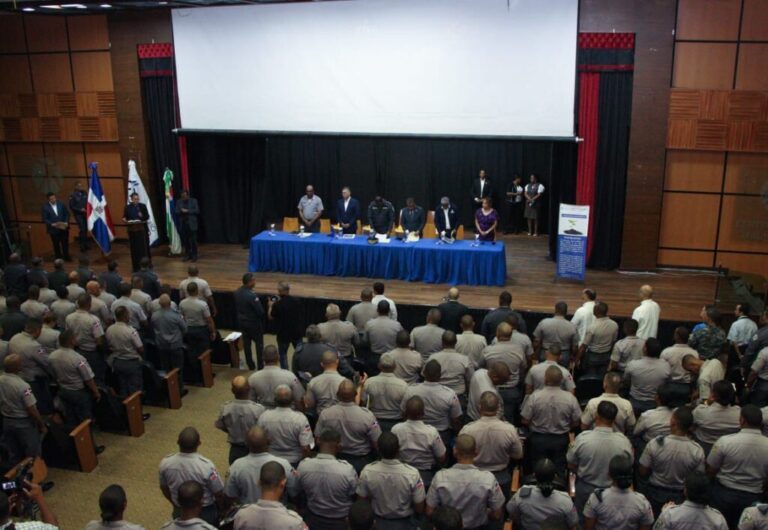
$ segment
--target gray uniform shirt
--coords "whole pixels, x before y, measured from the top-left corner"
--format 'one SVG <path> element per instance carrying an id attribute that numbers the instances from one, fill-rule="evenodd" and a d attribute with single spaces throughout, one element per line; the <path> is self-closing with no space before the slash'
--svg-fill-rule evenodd
<path id="1" fill-rule="evenodd" d="M 377 307 L 370 302 L 360 302 L 360 303 L 353 305 L 350 309 L 347 315 L 347 320 L 354 325 L 358 332 L 363 332 L 368 321 L 378 317 Z"/>
<path id="2" fill-rule="evenodd" d="M 151 317 L 151 322 L 155 335 L 155 341 L 158 348 L 165 349 L 178 349 L 184 347 L 183 337 L 187 330 L 187 326 L 182 316 L 171 308 L 161 309 L 153 313 Z"/>
<path id="3" fill-rule="evenodd" d="M 381 434 L 381 429 L 374 415 L 367 409 L 350 402 L 340 402 L 324 410 L 319 416 L 316 426 L 316 432 L 321 433 L 327 428 L 335 429 L 341 436 L 341 446 L 343 452 L 352 455 L 366 455 L 370 453 L 373 446 Z"/>
<path id="4" fill-rule="evenodd" d="M 423 366 L 423 359 L 419 353 L 409 348 L 396 348 L 387 353 L 392 356 L 395 363 L 395 367 L 394 372 L 395 376 L 409 384 L 417 383 Z"/>
<path id="5" fill-rule="evenodd" d="M 104 330 L 99 319 L 86 311 L 79 309 L 65 318 L 66 329 L 72 330 L 75 335 L 78 347 L 81 351 L 94 352 L 97 348 L 97 339 L 104 336 Z"/>
<path id="6" fill-rule="evenodd" d="M 178 518 L 164 524 L 160 528 L 160 530 L 216 530 L 216 528 L 199 518 L 195 518 L 184 520 Z"/>
<path id="7" fill-rule="evenodd" d="M 713 444 L 722 436 L 738 432 L 740 428 L 740 407 L 736 405 L 725 407 L 715 401 L 710 405 L 702 404 L 697 406 L 693 411 L 695 430 L 694 434 L 696 438 L 707 444 Z"/>
<path id="8" fill-rule="evenodd" d="M 374 514 L 381 518 L 394 519 L 409 517 L 414 513 L 413 506 L 424 501 L 426 495 L 421 477 L 417 469 L 396 459 L 382 459 L 368 465 L 362 470 L 356 491 L 357 495 L 370 500 Z"/>
<path id="9" fill-rule="evenodd" d="M 670 381 L 677 383 L 691 383 L 691 374 L 683 368 L 682 363 L 683 358 L 688 355 L 692 355 L 698 359 L 699 357 L 698 352 L 694 349 L 685 344 L 676 344 L 663 350 L 660 356 L 660 358 L 669 364 L 671 369 L 670 374 Z"/>
<path id="10" fill-rule="evenodd" d="M 670 420 L 674 410 L 665 406 L 659 406 L 659 407 L 643 412 L 637 422 L 633 433 L 635 437 L 640 437 L 647 442 L 658 436 L 669 434 L 671 429 L 670 424 Z"/>
<path id="11" fill-rule="evenodd" d="M 351 322 L 343 321 L 337 319 L 317 324 L 323 341 L 337 349 L 342 356 L 350 356 L 353 352 L 353 341 L 357 335 L 357 331 L 355 327 Z"/>
<path id="12" fill-rule="evenodd" d="M 567 461 L 569 465 L 575 465 L 578 478 L 592 486 L 606 488 L 613 484 L 608 472 L 610 460 L 615 456 L 620 455 L 632 456 L 632 446 L 629 440 L 622 434 L 605 427 L 598 427 L 594 429 L 580 433 L 569 447 L 567 454 Z"/>
<path id="13" fill-rule="evenodd" d="M 607 317 L 596 318 L 587 329 L 583 342 L 589 350 L 595 353 L 607 353 L 611 352 L 613 346 L 618 336 L 618 324 L 614 321 Z"/>
<path id="14" fill-rule="evenodd" d="M 426 325 L 415 327 L 411 333 L 411 346 L 422 355 L 425 360 L 432 354 L 442 349 L 442 336 L 445 331 L 443 328 L 433 324 L 426 324 Z"/>
<path id="15" fill-rule="evenodd" d="M 204 301 L 197 297 L 189 297 L 189 296 L 179 303 L 179 309 L 186 321 L 189 327 L 200 327 L 207 326 L 207 320 L 211 315 L 208 304 Z"/>
<path id="16" fill-rule="evenodd" d="M 762 503 L 744 509 L 739 520 L 738 530 L 768 530 L 768 504 Z"/>
<path id="17" fill-rule="evenodd" d="M 280 456 L 292 463 L 297 463 L 303 456 L 303 446 L 314 447 L 314 438 L 308 421 L 305 415 L 286 407 L 278 407 L 266 411 L 259 416 L 258 425 L 266 430 L 270 441 L 270 452 L 276 456 Z"/>
<path id="18" fill-rule="evenodd" d="M 38 341 L 25 331 L 23 331 L 13 336 L 9 342 L 9 346 L 8 350 L 10 354 L 17 354 L 21 357 L 22 361 L 21 369 L 18 375 L 26 381 L 31 382 L 37 377 L 41 377 L 46 375 L 49 368 L 49 360 L 45 348 Z"/>
<path id="19" fill-rule="evenodd" d="M 751 370 L 757 373 L 758 377 L 764 380 L 768 380 L 768 346 L 759 352 L 757 357 L 751 367 Z"/>
<path id="20" fill-rule="evenodd" d="M 449 506 L 458 510 L 462 517 L 462 521 L 465 528 L 475 528 L 488 524 L 488 510 L 499 510 L 504 504 L 505 500 L 504 495 L 497 481 L 491 472 L 479 470 L 475 465 L 455 464 L 452 468 L 441 470 L 435 475 L 427 495 L 427 505 L 431 507 Z"/>
<path id="21" fill-rule="evenodd" d="M 728 526 L 725 519 L 719 511 L 708 506 L 694 503 L 687 500 L 680 505 L 674 506 L 662 511 L 653 528 L 655 530 L 728 530 Z"/>
<path id="22" fill-rule="evenodd" d="M 106 304 L 107 308 L 111 311 L 112 303 L 116 302 L 116 297 L 106 291 L 101 290 L 100 294 L 96 297 Z"/>
<path id="23" fill-rule="evenodd" d="M 578 345 L 578 331 L 575 324 L 567 320 L 561 316 L 555 316 L 543 319 L 536 327 L 532 335 L 540 341 L 544 349 L 547 350 L 553 345 L 559 345 L 562 352 L 568 352 L 575 351 Z"/>
<path id="24" fill-rule="evenodd" d="M 576 527 L 578 523 L 578 515 L 575 507 L 569 495 L 565 492 L 554 490 L 548 497 L 543 495 L 537 486 L 523 486 L 510 500 L 507 504 L 506 509 L 512 519 L 524 530 L 537 529 L 542 522 L 548 518 L 560 516 L 566 520 L 569 528 Z"/>
<path id="25" fill-rule="evenodd" d="M 461 334 L 457 335 L 456 351 L 465 355 L 466 355 L 472 359 L 479 359 L 483 350 L 487 345 L 486 337 L 481 334 L 477 334 L 471 331 L 463 331 Z"/>
<path id="26" fill-rule="evenodd" d="M 345 461 L 336 459 L 333 455 L 320 453 L 314 458 L 305 459 L 298 465 L 298 471 L 300 486 L 306 497 L 307 507 L 312 513 L 327 518 L 338 519 L 347 515 L 354 498 L 357 485 L 357 474 L 352 465 Z"/>
<path id="27" fill-rule="evenodd" d="M 634 335 L 628 336 L 616 342 L 613 348 L 610 360 L 616 363 L 619 370 L 623 372 L 630 361 L 642 359 L 643 355 L 645 340 Z"/>
<path id="28" fill-rule="evenodd" d="M 152 300 L 151 296 L 140 289 L 133 288 L 129 298 L 140 306 L 145 313 L 149 313 L 149 306 Z"/>
<path id="29" fill-rule="evenodd" d="M 40 288 L 40 293 L 38 299 L 38 301 L 44 304 L 50 308 L 51 304 L 58 299 L 58 297 L 55 291 L 46 287 L 42 287 L 44 288 Z"/>
<path id="30" fill-rule="evenodd" d="M 324 410 L 338 402 L 337 396 L 339 385 L 346 379 L 335 371 L 326 371 L 309 380 L 305 397 L 306 404 L 308 409 L 316 409 L 318 415 Z"/>
<path id="31" fill-rule="evenodd" d="M 432 426 L 426 424 L 420 420 L 408 420 L 394 426 L 391 432 L 398 437 L 400 450 L 399 456 L 402 461 L 420 470 L 428 471 L 433 468 L 446 452 L 445 446 L 437 430 Z"/>
<path id="32" fill-rule="evenodd" d="M 717 480 L 727 488 L 759 494 L 763 492 L 763 486 L 768 476 L 768 438 L 764 437 L 759 429 L 743 428 L 738 433 L 724 436 L 715 443 L 707 458 L 707 463 L 710 467 L 718 469 Z"/>
<path id="33" fill-rule="evenodd" d="M 396 377 L 394 373 L 382 373 L 371 378 L 366 381 L 361 395 L 361 404 L 368 408 L 378 419 L 395 420 L 401 420 L 401 415 L 400 406 L 407 390 L 408 386 L 406 382 Z"/>
<path id="34" fill-rule="evenodd" d="M 265 365 L 263 368 L 251 374 L 248 379 L 248 383 L 250 388 L 250 399 L 256 401 L 269 408 L 274 408 L 274 393 L 276 388 L 281 385 L 286 385 L 292 389 L 294 401 L 302 399 L 305 394 L 304 388 L 301 384 L 296 376 L 291 371 L 278 367 L 280 366 Z"/>
<path id="35" fill-rule="evenodd" d="M 578 401 L 574 395 L 557 387 L 546 386 L 528 395 L 524 400 L 521 411 L 521 417 L 529 421 L 529 427 L 532 432 L 547 434 L 566 434 L 571 430 L 574 424 L 580 422 L 581 410 Z"/>
<path id="36" fill-rule="evenodd" d="M 84 530 L 145 530 L 144 527 L 122 520 L 105 523 L 98 520 L 91 521 L 85 526 Z M 160 528 L 164 530 L 168 530 L 168 523 Z"/>
<path id="37" fill-rule="evenodd" d="M 311 198 L 305 194 L 301 198 L 298 204 L 298 208 L 301 212 L 305 219 L 310 220 L 319 215 L 323 210 L 323 202 L 319 196 L 313 195 Z"/>
<path id="38" fill-rule="evenodd" d="M 257 424 L 259 416 L 266 410 L 264 406 L 249 400 L 244 400 L 234 399 L 223 404 L 220 410 L 219 416 L 215 423 L 215 426 L 228 434 L 228 443 L 238 445 L 245 445 L 248 431 Z"/>
<path id="39" fill-rule="evenodd" d="M 133 328 L 138 330 L 141 326 L 141 322 L 148 320 L 146 314 L 142 307 L 128 297 L 120 297 L 113 302 L 110 308 L 114 317 L 115 312 L 118 307 L 126 307 L 129 313 L 129 323 Z"/>
<path id="40" fill-rule="evenodd" d="M 58 348 L 58 342 L 60 334 L 60 331 L 51 328 L 46 325 L 42 325 L 40 334 L 37 339 L 37 340 L 45 349 L 47 353 L 49 353 Z"/>
<path id="41" fill-rule="evenodd" d="M 203 487 L 203 506 L 208 506 L 214 503 L 214 495 L 223 491 L 223 483 L 212 461 L 197 453 L 184 453 L 180 452 L 163 457 L 159 467 L 159 475 L 160 485 L 169 488 L 174 506 L 178 506 L 177 493 L 180 485 L 189 480 L 197 482 Z"/>
<path id="42" fill-rule="evenodd" d="M 190 276 L 180 282 L 179 287 L 179 298 L 182 300 L 187 297 L 187 288 L 191 282 L 197 283 L 198 290 L 198 294 L 202 297 L 206 299 L 213 296 L 213 294 L 209 284 L 206 280 L 196 276 Z"/>
<path id="43" fill-rule="evenodd" d="M 27 383 L 16 374 L 0 373 L 0 413 L 3 417 L 19 419 L 28 418 L 29 414 L 26 408 L 36 405 L 36 399 L 29 384 Z"/>
<path id="44" fill-rule="evenodd" d="M 650 526 L 654 521 L 654 515 L 650 504 L 646 497 L 640 493 L 627 489 L 623 490 L 615 486 L 610 487 L 590 494 L 584 509 L 584 518 L 596 519 L 595 530 L 608 530 L 638 528 L 642 526 Z"/>
<path id="45" fill-rule="evenodd" d="M 433 382 L 425 382 L 418 384 L 409 386 L 401 404 L 401 412 L 405 413 L 405 407 L 407 402 L 410 397 L 417 396 L 421 397 L 424 402 L 424 409 L 425 413 L 424 422 L 435 427 L 439 431 L 443 431 L 448 430 L 451 426 L 451 419 L 460 417 L 462 413 L 461 405 L 455 392 L 449 388 L 439 383 Z"/>
<path id="46" fill-rule="evenodd" d="M 624 374 L 625 379 L 630 380 L 630 395 L 635 399 L 641 401 L 654 401 L 659 387 L 669 380 L 671 372 L 670 366 L 665 360 L 648 357 L 644 357 L 640 359 L 631 361 L 627 365 Z"/>
<path id="47" fill-rule="evenodd" d="M 111 312 L 109 308 L 103 301 L 98 298 L 91 296 L 91 304 L 90 313 L 98 318 L 102 324 L 102 326 L 106 326 L 108 322 L 112 320 Z"/>
<path id="48" fill-rule="evenodd" d="M 385 316 L 378 316 L 365 324 L 365 334 L 372 353 L 380 355 L 392 350 L 396 347 L 396 339 L 397 333 L 403 329 L 400 323 Z"/>
<path id="49" fill-rule="evenodd" d="M 236 499 L 242 504 L 258 502 L 261 494 L 260 481 L 259 483 L 261 469 L 267 462 L 277 462 L 284 468 L 287 480 L 286 487 L 289 496 L 296 497 L 299 492 L 299 482 L 297 473 L 286 459 L 266 453 L 251 453 L 236 460 L 230 466 L 224 492 L 229 498 Z"/>
<path id="50" fill-rule="evenodd" d="M 235 517 L 234 528 L 242 529 L 306 530 L 308 527 L 297 513 L 288 509 L 282 504 L 276 501 L 258 500 L 256 503 L 247 505 L 239 510 Z"/>
<path id="51" fill-rule="evenodd" d="M 614 430 L 622 433 L 633 432 L 636 420 L 632 406 L 630 402 L 616 394 L 603 393 L 602 395 L 589 400 L 581 417 L 581 423 L 590 427 L 594 424 L 597 413 L 597 408 L 602 401 L 609 401 L 617 406 L 618 412 L 614 424 Z"/>
<path id="52" fill-rule="evenodd" d="M 37 300 L 29 299 L 22 303 L 20 307 L 20 311 L 28 317 L 41 320 L 49 311 L 49 307 Z"/>
<path id="53" fill-rule="evenodd" d="M 58 299 L 51 304 L 51 310 L 56 317 L 57 323 L 57 327 L 62 330 L 65 329 L 65 320 L 68 315 L 76 311 L 76 305 L 67 299 Z"/>
<path id="54" fill-rule="evenodd" d="M 511 459 L 520 459 L 523 455 L 523 447 L 516 428 L 511 424 L 496 417 L 485 416 L 464 426 L 459 434 L 466 434 L 472 436 L 475 440 L 478 453 L 473 462 L 479 469 L 494 472 L 506 469 Z"/>
<path id="55" fill-rule="evenodd" d="M 74 282 L 73 284 L 67 284 L 66 288 L 68 292 L 68 299 L 73 302 L 77 301 L 78 297 L 86 292 L 84 288 Z"/>
<path id="56" fill-rule="evenodd" d="M 110 357 L 114 359 L 127 360 L 141 360 L 142 357 L 138 351 L 143 345 L 138 333 L 136 329 L 123 322 L 117 322 L 107 329 L 106 337 L 111 353 Z"/>
<path id="57" fill-rule="evenodd" d="M 499 409 L 496 415 L 500 418 L 504 417 L 503 405 L 503 401 L 498 391 L 488 375 L 488 371 L 485 368 L 476 370 L 470 382 L 467 407 L 467 414 L 470 419 L 475 420 L 480 419 L 479 405 L 482 394 L 487 391 L 493 392 L 499 399 Z"/>
<path id="58" fill-rule="evenodd" d="M 450 388 L 458 395 L 462 395 L 466 392 L 475 370 L 474 363 L 466 356 L 453 350 L 442 350 L 429 356 L 427 362 L 434 360 L 438 361 L 441 367 L 441 383 Z"/>
<path id="59" fill-rule="evenodd" d="M 60 348 L 51 353 L 49 359 L 51 367 L 54 373 L 59 386 L 64 389 L 76 391 L 85 388 L 84 382 L 94 378 L 94 374 L 90 366 L 85 358 L 74 350 L 67 348 Z"/>
<path id="60" fill-rule="evenodd" d="M 506 386 L 516 387 L 524 377 L 527 364 L 523 349 L 517 344 L 507 341 L 502 342 L 498 342 L 487 347 L 483 350 L 482 355 L 477 365 L 484 368 L 489 368 L 494 362 L 501 362 L 507 365 L 510 371 L 510 375 Z"/>
<path id="61" fill-rule="evenodd" d="M 682 491 L 686 476 L 693 471 L 699 471 L 704 472 L 705 468 L 704 463 L 705 455 L 700 445 L 687 437 L 670 435 L 656 437 L 647 444 L 639 460 L 640 465 L 651 470 L 649 481 L 654 486 Z"/>
<path id="62" fill-rule="evenodd" d="M 572 375 L 568 369 L 553 361 L 545 360 L 545 361 L 538 363 L 530 368 L 525 377 L 525 385 L 532 386 L 534 391 L 543 388 L 545 385 L 545 374 L 547 369 L 551 366 L 557 366 L 561 371 L 563 375 L 563 379 L 561 384 L 561 388 L 567 391 L 571 391 L 575 389 L 575 384 Z"/>

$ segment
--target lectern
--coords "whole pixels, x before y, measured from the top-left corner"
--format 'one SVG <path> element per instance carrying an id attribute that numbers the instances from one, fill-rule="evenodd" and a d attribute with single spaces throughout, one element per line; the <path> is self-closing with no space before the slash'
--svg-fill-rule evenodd
<path id="1" fill-rule="evenodd" d="M 129 220 L 127 224 L 133 272 L 139 271 L 141 260 L 145 257 L 150 257 L 149 242 L 149 235 L 147 221 Z"/>

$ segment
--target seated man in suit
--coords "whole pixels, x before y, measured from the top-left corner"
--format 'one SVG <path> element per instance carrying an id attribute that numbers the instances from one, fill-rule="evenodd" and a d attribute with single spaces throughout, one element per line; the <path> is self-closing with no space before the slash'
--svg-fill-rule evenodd
<path id="1" fill-rule="evenodd" d="M 399 223 L 403 231 L 416 232 L 420 237 L 423 235 L 423 231 L 426 221 L 426 215 L 424 209 L 416 204 L 414 199 L 410 197 L 406 199 L 406 207 L 400 210 Z"/>
<path id="2" fill-rule="evenodd" d="M 454 237 L 459 226 L 459 218 L 458 211 L 455 205 L 451 203 L 449 197 L 442 197 L 440 205 L 435 211 L 434 216 L 434 222 L 437 234 L 439 235 L 443 232 L 445 232 L 445 236 L 450 238 Z"/>
<path id="3" fill-rule="evenodd" d="M 360 215 L 359 206 L 359 201 L 351 196 L 351 191 L 349 187 L 342 188 L 342 198 L 337 201 L 336 210 L 336 220 L 341 227 L 344 234 L 355 234 L 357 230 L 357 222 Z"/>
<path id="4" fill-rule="evenodd" d="M 69 212 L 64 203 L 57 200 L 56 194 L 50 191 L 47 195 L 47 200 L 42 209 L 42 218 L 52 242 L 56 259 L 63 259 L 70 262 L 68 235 L 69 233 Z"/>

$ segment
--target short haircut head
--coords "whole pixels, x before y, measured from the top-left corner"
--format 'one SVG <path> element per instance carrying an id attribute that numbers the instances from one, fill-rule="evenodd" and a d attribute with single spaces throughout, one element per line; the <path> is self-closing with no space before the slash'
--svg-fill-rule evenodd
<path id="1" fill-rule="evenodd" d="M 242 275 L 242 285 L 246 285 L 250 283 L 253 280 L 254 276 L 252 273 L 249 272 Z"/>
<path id="2" fill-rule="evenodd" d="M 286 281 L 282 281 L 278 283 L 277 287 L 278 293 L 282 293 L 286 294 L 289 293 L 290 289 L 290 284 Z"/>
<path id="3" fill-rule="evenodd" d="M 466 314 L 461 317 L 460 323 L 462 330 L 466 330 L 468 331 L 473 329 L 475 324 L 474 318 L 470 314 Z"/>
<path id="4" fill-rule="evenodd" d="M 763 423 L 763 419 L 761 410 L 755 405 L 751 404 L 747 404 L 741 408 L 741 417 L 748 428 L 760 429 Z"/>
<path id="5" fill-rule="evenodd" d="M 424 403 L 421 397 L 417 396 L 413 396 L 407 400 L 405 410 L 405 414 L 408 419 L 413 420 L 418 420 L 424 417 Z"/>
<path id="6" fill-rule="evenodd" d="M 120 306 L 115 309 L 114 314 L 115 312 L 115 319 L 118 321 L 124 322 L 128 319 L 129 315 L 128 308 L 124 306 Z"/>
<path id="7" fill-rule="evenodd" d="M 611 372 L 607 372 L 604 378 L 604 387 L 613 393 L 617 393 L 621 385 L 622 381 L 622 376 L 617 372 L 613 371 Z"/>
<path id="8" fill-rule="evenodd" d="M 463 528 L 462 515 L 457 509 L 451 506 L 439 506 L 432 514 L 431 520 L 435 530 L 460 530 Z"/>
<path id="9" fill-rule="evenodd" d="M 711 320 L 716 326 L 720 326 L 722 322 L 722 314 L 716 306 L 712 305 L 705 306 L 705 311 L 707 318 Z"/>
<path id="10" fill-rule="evenodd" d="M 675 340 L 681 343 L 687 343 L 689 338 L 690 332 L 688 328 L 683 326 L 680 326 L 674 329 L 674 336 Z"/>
<path id="11" fill-rule="evenodd" d="M 629 455 L 623 454 L 613 456 L 609 463 L 609 475 L 620 489 L 627 489 L 632 485 L 633 479 L 633 463 Z"/>
<path id="12" fill-rule="evenodd" d="M 326 350 L 321 355 L 320 364 L 325 368 L 327 368 L 336 365 L 339 361 L 338 355 L 334 351 Z"/>
<path id="13" fill-rule="evenodd" d="M 24 331 L 28 333 L 32 334 L 36 333 L 40 331 L 42 327 L 42 321 L 38 319 L 34 318 L 28 318 L 25 324 Z"/>
<path id="14" fill-rule="evenodd" d="M 370 287 L 366 287 L 361 290 L 361 292 L 360 297 L 362 301 L 369 301 L 372 299 L 373 295 L 372 289 Z"/>
<path id="15" fill-rule="evenodd" d="M 597 415 L 605 421 L 614 422 L 618 413 L 618 409 L 615 404 L 606 400 L 604 400 L 599 403 L 597 410 Z"/>
<path id="16" fill-rule="evenodd" d="M 555 314 L 564 316 L 567 314 L 568 308 L 567 303 L 563 301 L 560 301 L 555 304 L 554 311 L 555 309 Z"/>
<path id="17" fill-rule="evenodd" d="M 731 383 L 725 379 L 714 383 L 711 390 L 715 401 L 723 406 L 728 406 L 733 403 L 735 392 Z"/>
<path id="18" fill-rule="evenodd" d="M 20 300 L 17 296 L 13 295 L 6 297 L 6 306 L 11 309 L 18 310 L 21 304 Z"/>
<path id="19" fill-rule="evenodd" d="M 637 320 L 631 318 L 624 321 L 623 326 L 624 333 L 629 336 L 637 333 L 639 326 L 639 324 Z"/>
<path id="20" fill-rule="evenodd" d="M 265 429 L 258 426 L 252 426 L 246 434 L 246 443 L 251 453 L 262 453 L 267 452 L 269 445 L 269 438 Z"/>
<path id="21" fill-rule="evenodd" d="M 66 287 L 62 285 L 61 285 L 57 287 L 56 292 L 57 295 L 59 299 L 67 299 L 69 295 L 68 291 Z"/>
<path id="22" fill-rule="evenodd" d="M 377 295 L 382 295 L 385 291 L 385 284 L 382 282 L 374 282 L 372 288 L 373 286 L 373 292 Z"/>
<path id="23" fill-rule="evenodd" d="M 405 330 L 400 330 L 396 336 L 396 344 L 398 348 L 408 348 L 410 345 L 410 334 Z"/>
<path id="24" fill-rule="evenodd" d="M 441 365 L 437 360 L 433 359 L 426 363 L 423 370 L 423 374 L 426 381 L 435 382 L 440 380 L 441 372 Z"/>
<path id="25" fill-rule="evenodd" d="M 657 338 L 649 337 L 645 342 L 645 351 L 647 356 L 653 358 L 659 358 L 663 350 L 662 344 Z"/>
<path id="26" fill-rule="evenodd" d="M 584 289 L 583 292 L 587 299 L 593 301 L 596 299 L 597 295 L 596 291 L 592 289 Z"/>
<path id="27" fill-rule="evenodd" d="M 442 344 L 443 348 L 454 348 L 457 342 L 457 338 L 455 332 L 451 330 L 445 330 L 442 335 Z"/>
<path id="28" fill-rule="evenodd" d="M 110 272 L 114 272 L 118 267 L 118 262 L 113 260 L 108 263 L 108 269 Z"/>
<path id="29" fill-rule="evenodd" d="M 386 432 L 381 434 L 378 440 L 378 449 L 382 458 L 387 459 L 396 459 L 399 451 L 399 441 L 396 435 L 390 432 Z"/>
<path id="30" fill-rule="evenodd" d="M 341 435 L 336 429 L 330 428 L 325 428 L 318 436 L 318 441 L 322 443 L 334 443 L 339 444 L 341 441 Z"/>
<path id="31" fill-rule="evenodd" d="M 306 329 L 305 334 L 308 342 L 312 342 L 314 343 L 322 341 L 322 335 L 318 326 L 314 324 L 310 324 Z"/>
<path id="32" fill-rule="evenodd" d="M 179 447 L 182 452 L 194 452 L 200 444 L 200 436 L 198 431 L 193 427 L 185 427 L 179 434 L 177 442 Z"/>
<path id="33" fill-rule="evenodd" d="M 132 288 L 130 283 L 125 282 L 121 282 L 119 288 L 119 294 L 123 297 L 129 297 L 131 293 Z"/>
<path id="34" fill-rule="evenodd" d="M 86 293 L 83 293 L 78 296 L 77 301 L 77 307 L 80 309 L 88 309 L 91 305 L 92 299 L 90 294 Z"/>
<path id="35" fill-rule="evenodd" d="M 461 434 L 456 438 L 455 445 L 455 449 L 459 455 L 467 457 L 473 456 L 476 454 L 477 450 L 475 438 L 473 436 L 466 434 Z"/>
<path id="36" fill-rule="evenodd" d="M 512 296 L 510 292 L 505 290 L 500 293 L 499 298 L 499 306 L 505 307 L 511 305 L 512 301 Z"/>
<path id="37" fill-rule="evenodd" d="M 393 356 L 388 354 L 381 355 L 378 363 L 378 367 L 380 371 L 387 373 L 393 372 L 396 366 L 395 360 Z"/>
<path id="38" fill-rule="evenodd" d="M 285 470 L 281 464 L 275 461 L 270 461 L 263 465 L 260 472 L 259 483 L 262 489 L 273 490 L 279 487 L 282 481 L 286 479 L 286 475 Z"/>
<path id="39" fill-rule="evenodd" d="M 563 375 L 562 371 L 559 366 L 551 365 L 546 369 L 545 374 L 545 386 L 561 387 L 563 379 Z"/>
<path id="40" fill-rule="evenodd" d="M 40 292 L 40 288 L 37 284 L 29 286 L 28 291 L 28 298 L 33 300 L 37 300 L 39 298 Z"/>
<path id="41" fill-rule="evenodd" d="M 199 290 L 197 282 L 193 281 L 192 281 L 187 284 L 186 290 L 188 295 L 191 296 L 195 296 L 197 295 Z"/>
<path id="42" fill-rule="evenodd" d="M 370 502 L 363 499 L 357 499 L 350 507 L 348 515 L 348 521 L 350 530 L 369 530 L 374 527 L 375 521 L 375 515 Z"/>
<path id="43" fill-rule="evenodd" d="M 377 313 L 382 316 L 389 315 L 390 311 L 390 305 L 388 301 L 386 300 L 380 300 L 377 305 Z"/>
<path id="44" fill-rule="evenodd" d="M 595 315 L 606 316 L 608 313 L 608 304 L 602 301 L 600 301 L 595 303 L 594 312 Z"/>
<path id="45" fill-rule="evenodd" d="M 341 311 L 338 305 L 332 303 L 327 305 L 325 314 L 327 319 L 331 320 L 340 318 L 341 314 Z"/>
<path id="46" fill-rule="evenodd" d="M 678 427 L 683 431 L 689 433 L 694 423 L 694 420 L 692 412 L 690 408 L 685 406 L 680 406 L 673 412 L 673 416 Z"/>
<path id="47" fill-rule="evenodd" d="M 288 407 L 292 404 L 293 400 L 293 393 L 290 387 L 286 385 L 280 385 L 275 388 L 275 394 L 274 399 L 276 406 L 281 407 Z"/>
<path id="48" fill-rule="evenodd" d="M 183 509 L 192 509 L 202 505 L 203 495 L 203 487 L 197 482 L 189 480 L 181 484 L 177 492 L 178 504 Z"/>
<path id="49" fill-rule="evenodd" d="M 63 348 L 71 348 L 74 344 L 76 335 L 72 329 L 66 329 L 60 333 L 58 338 L 59 346 Z"/>
<path id="50" fill-rule="evenodd" d="M 664 383 L 658 388 L 657 393 L 659 400 L 660 405 L 663 406 L 669 407 L 674 399 L 675 393 L 674 388 L 668 383 Z"/>
<path id="51" fill-rule="evenodd" d="M 480 399 L 480 410 L 486 412 L 491 413 L 495 413 L 498 411 L 500 404 L 499 396 L 495 393 L 490 391 L 486 391 L 481 394 Z"/>

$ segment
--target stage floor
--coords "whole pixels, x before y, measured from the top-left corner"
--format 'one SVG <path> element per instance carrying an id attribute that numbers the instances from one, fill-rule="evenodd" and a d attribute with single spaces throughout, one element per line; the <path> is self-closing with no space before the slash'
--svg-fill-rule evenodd
<path id="1" fill-rule="evenodd" d="M 715 274 L 680 271 L 666 271 L 658 273 L 623 273 L 616 271 L 587 270 L 586 284 L 554 280 L 555 263 L 547 259 L 548 250 L 546 236 L 535 238 L 524 235 L 503 237 L 507 247 L 507 283 L 505 288 L 513 294 L 513 306 L 520 309 L 547 313 L 552 311 L 555 302 L 562 300 L 568 302 L 570 314 L 580 305 L 580 292 L 586 286 L 597 290 L 598 297 L 609 304 L 610 313 L 619 316 L 629 316 L 637 303 L 637 291 L 640 285 L 648 283 L 654 286 L 656 297 L 662 308 L 662 319 L 696 321 L 702 306 L 713 301 L 717 283 Z M 374 279 L 283 274 L 279 273 L 257 273 L 257 291 L 261 293 L 275 293 L 277 281 L 288 280 L 292 287 L 292 294 L 307 297 L 331 298 L 358 300 L 360 289 L 371 284 Z M 200 258 L 197 264 L 201 275 L 216 291 L 233 291 L 241 285 L 241 275 L 247 271 L 248 250 L 238 245 L 209 244 L 200 246 Z M 387 280 L 387 295 L 397 302 L 421 305 L 437 305 L 446 293 L 447 285 Z M 178 258 L 168 258 L 166 246 L 153 249 L 154 268 L 161 280 L 175 286 L 186 276 L 187 263 Z M 496 307 L 498 294 L 503 288 L 460 286 L 462 302 L 471 307 L 487 308 Z M 130 256 L 127 242 L 116 242 L 112 256 L 119 262 L 121 275 L 127 277 L 130 270 Z M 105 267 L 104 263 L 94 262 L 94 269 L 101 272 Z M 91 255 L 95 261 L 97 253 L 92 250 Z"/>

